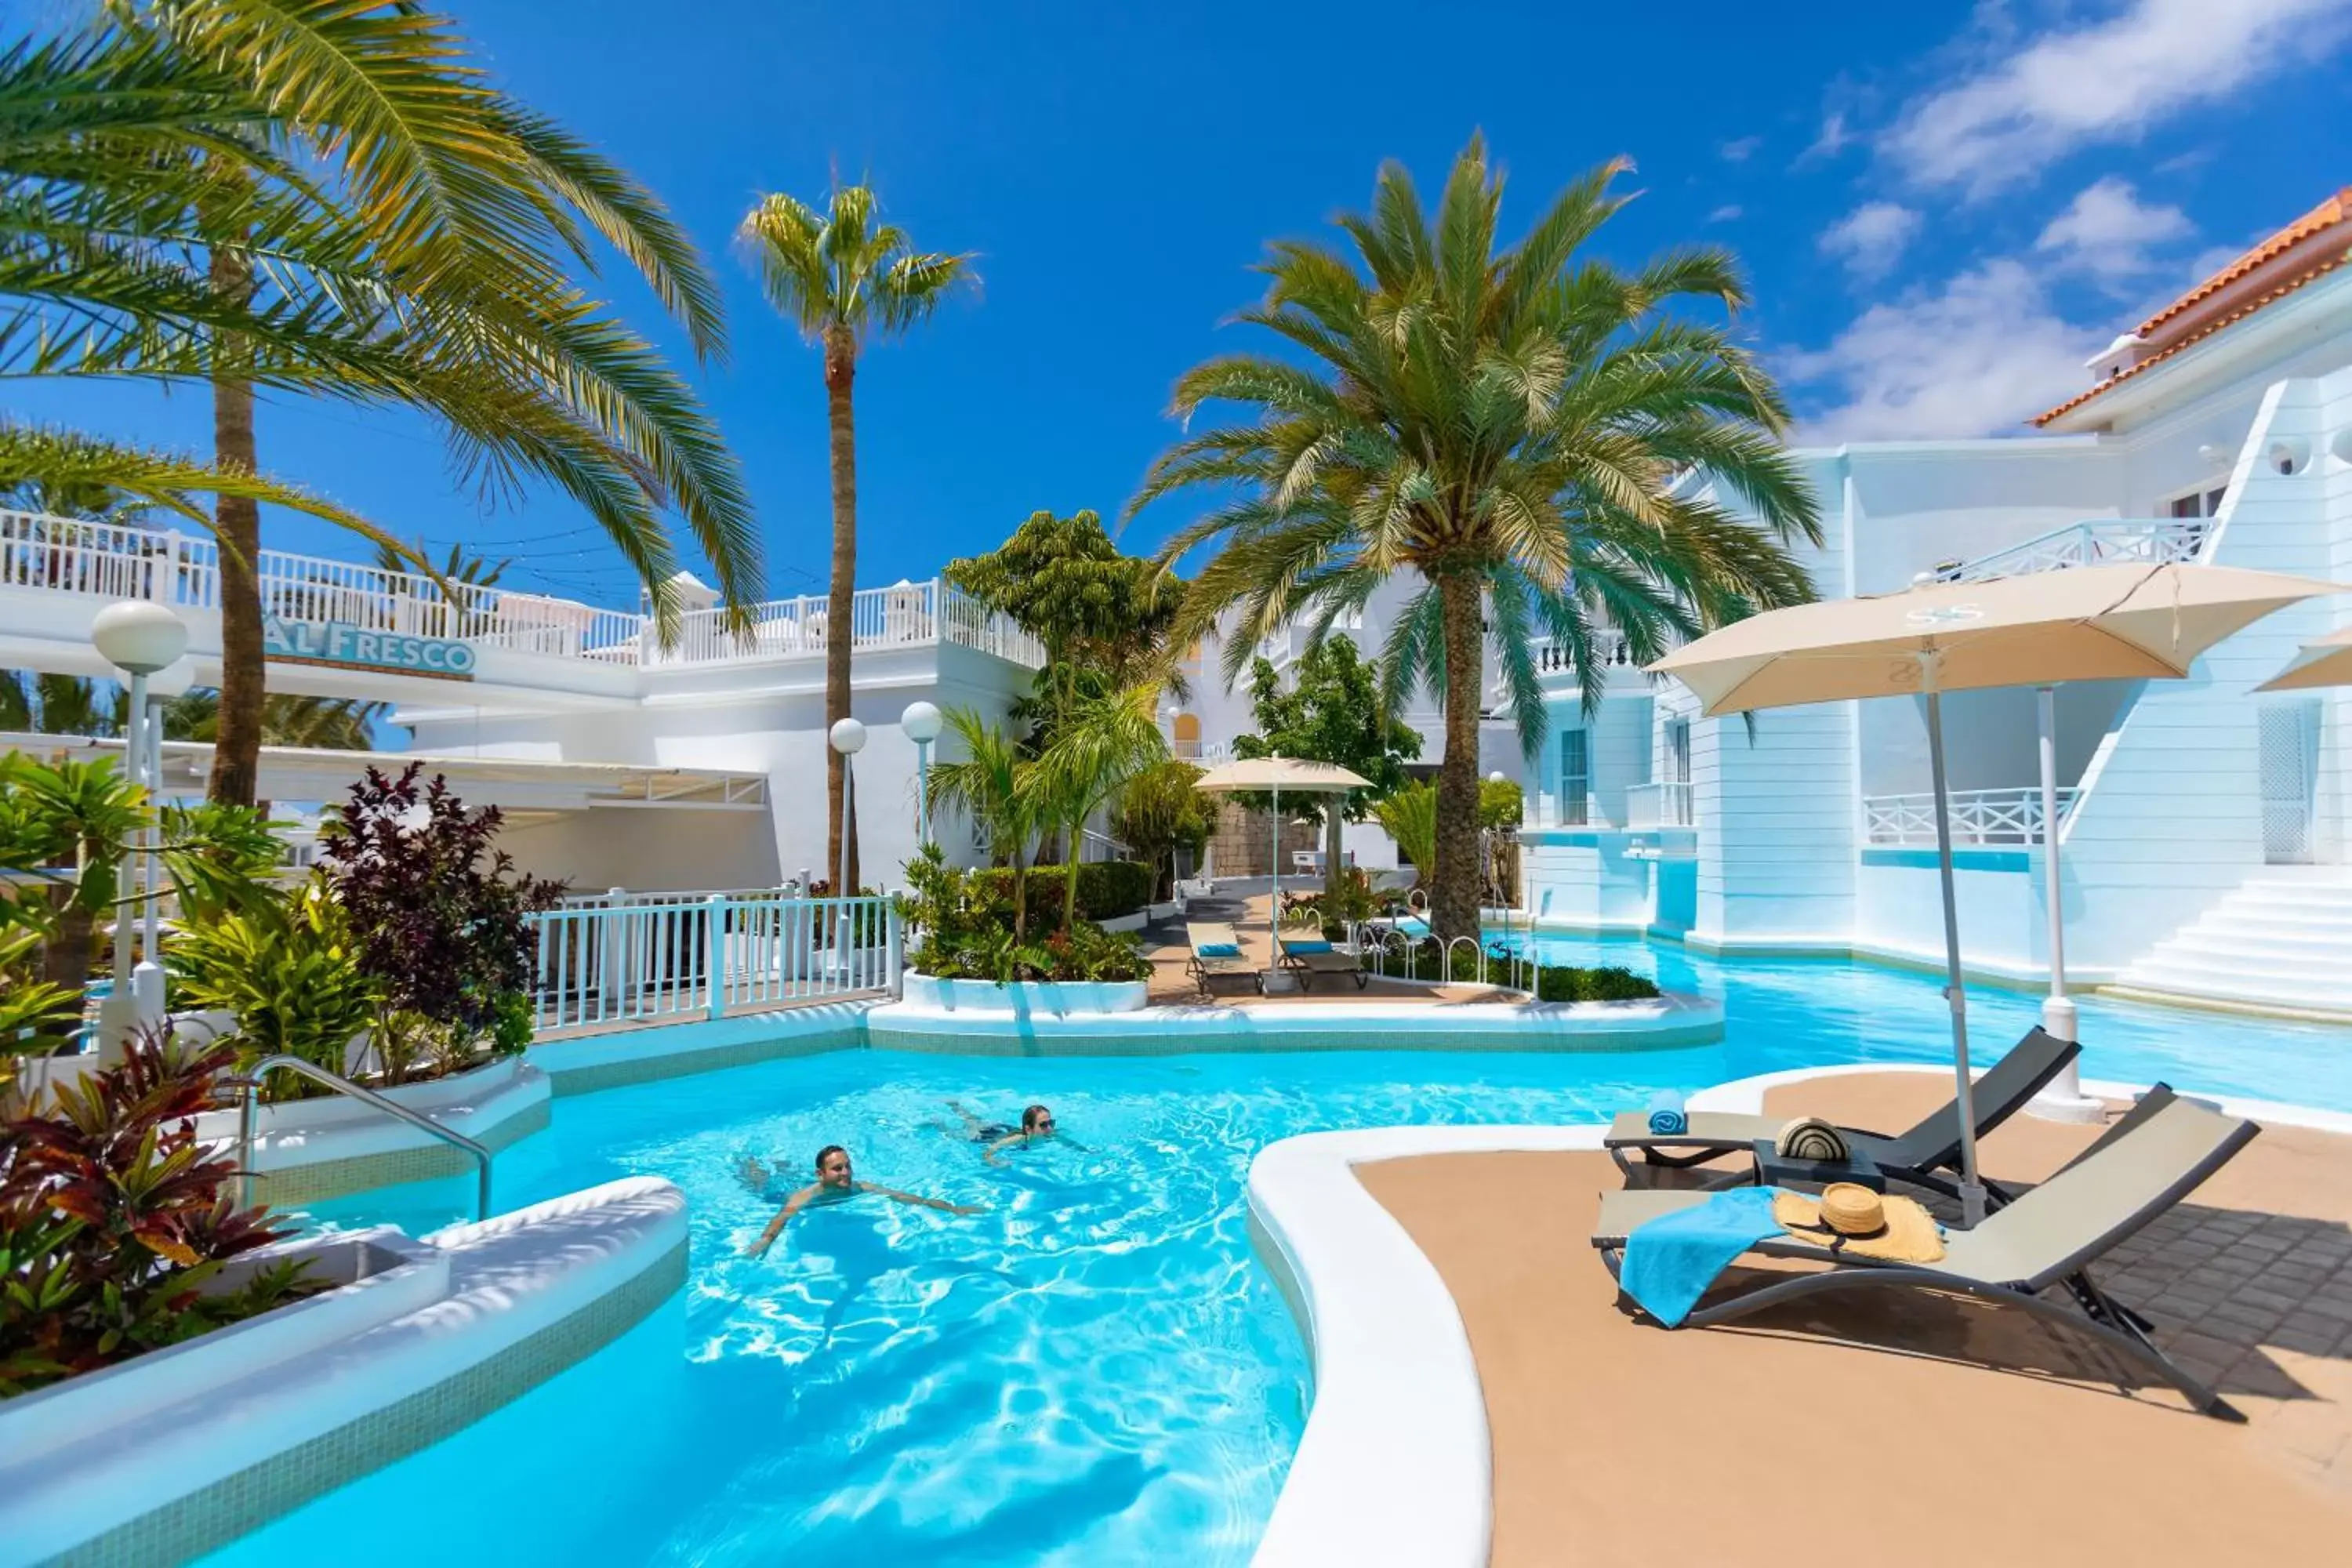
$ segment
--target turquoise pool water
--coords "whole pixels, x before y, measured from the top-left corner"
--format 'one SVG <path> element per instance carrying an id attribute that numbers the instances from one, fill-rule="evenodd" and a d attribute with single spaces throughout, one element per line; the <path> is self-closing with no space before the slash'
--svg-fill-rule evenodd
<path id="1" fill-rule="evenodd" d="M 311 1504 L 208 1560 L 215 1564 L 411 1563 L 450 1530 L 463 1532 L 465 1560 L 614 1564 L 1244 1563 L 1264 1526 L 1303 1425 L 1306 1358 L 1284 1307 L 1248 1252 L 1243 1190 L 1250 1158 L 1268 1142 L 1306 1131 L 1397 1123 L 1590 1121 L 1654 1092 L 1807 1064 L 1940 1058 L 1946 1013 L 1931 979 L 1838 962 L 1713 963 L 1669 948 L 1543 938 L 1548 961 L 1620 963 L 1727 1000 L 1727 1038 L 1709 1047 L 1589 1055 L 1381 1053 L 970 1061 L 859 1050 L 561 1100 L 551 1129 L 499 1157 L 499 1199 L 510 1206 L 625 1174 L 657 1173 L 680 1184 L 692 1204 L 691 1280 L 680 1298 L 604 1352 L 441 1445 Z M 2083 1007 L 2088 1074 L 2352 1109 L 2352 1033 L 2092 1003 Z M 986 1208 L 964 1218 L 867 1198 L 803 1216 L 764 1261 L 740 1256 L 774 1208 L 739 1178 L 747 1152 L 799 1175 L 828 1142 L 849 1145 L 862 1178 Z M 996 1121 L 1043 1100 L 1076 1141 L 986 1165 L 945 1106 L 951 1098 Z M 459 1215 L 467 1184 L 456 1180 L 327 1205 L 320 1220 L 430 1227 Z M 1995 1054 L 2032 1021 L 2032 997 L 1972 993 L 1983 1048 Z"/>

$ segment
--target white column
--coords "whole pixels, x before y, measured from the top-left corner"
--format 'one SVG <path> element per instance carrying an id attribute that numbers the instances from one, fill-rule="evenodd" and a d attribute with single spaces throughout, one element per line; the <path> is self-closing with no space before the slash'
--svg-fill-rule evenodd
<path id="1" fill-rule="evenodd" d="M 2066 1041 L 2078 1041 L 2078 1014 L 2065 986 L 2060 820 L 2056 791 L 2054 686 L 2038 688 L 2037 710 L 2046 926 L 2050 984 L 2042 1008 L 2042 1028 L 2054 1038 Z M 2089 1124 L 2105 1120 L 2105 1104 L 2081 1091 L 2078 1059 L 2070 1060 L 2026 1109 L 2039 1119 Z"/>

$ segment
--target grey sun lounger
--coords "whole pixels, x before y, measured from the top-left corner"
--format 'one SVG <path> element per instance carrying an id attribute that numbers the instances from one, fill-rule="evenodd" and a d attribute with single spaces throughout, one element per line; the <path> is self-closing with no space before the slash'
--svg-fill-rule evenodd
<path id="1" fill-rule="evenodd" d="M 1263 973 L 1241 953 L 1238 936 L 1228 924 L 1201 921 L 1186 921 L 1185 926 L 1190 952 L 1187 969 L 1204 996 L 1214 995 L 1213 982 L 1220 980 L 1245 980 L 1255 990 L 1264 992 Z M 1203 954 L 1203 946 L 1231 945 L 1237 951 L 1232 954 Z"/>
<path id="2" fill-rule="evenodd" d="M 1631 1183 L 1637 1176 L 1629 1154 L 1638 1152 L 1649 1166 L 1680 1170 L 1734 1154 L 1749 1154 L 1758 1140 L 1773 1138 L 1789 1119 L 1785 1116 L 1704 1111 L 1690 1113 L 1683 1134 L 1663 1135 L 1651 1132 L 1646 1111 L 1618 1113 L 1604 1138 L 1604 1146 Z M 1982 1139 L 2021 1110 L 2080 1053 L 2079 1044 L 2058 1040 L 2036 1026 L 1973 1084 L 1976 1137 Z M 1954 1191 L 1949 1182 L 1932 1173 L 1957 1165 L 1962 1141 L 1957 1096 L 1906 1132 L 1891 1135 L 1857 1129 L 1842 1129 L 1852 1147 L 1893 1178 L 1941 1192 Z M 1707 1184 L 1729 1186 L 1750 1179 L 1748 1172 L 1724 1174 Z"/>
<path id="3" fill-rule="evenodd" d="M 1368 986 L 1370 977 L 1363 968 L 1360 955 L 1351 952 L 1294 949 L 1289 939 L 1276 938 L 1281 964 L 1297 973 L 1302 989 L 1311 990 L 1313 975 L 1339 975 L 1352 978 L 1360 992 Z"/>
<path id="4" fill-rule="evenodd" d="M 1944 1259 L 1932 1265 L 1845 1257 L 1789 1236 L 1767 1238 L 1749 1249 L 1756 1254 L 1833 1265 L 1745 1289 L 1692 1312 L 1682 1326 L 1702 1327 L 1731 1321 L 1780 1303 L 1859 1289 L 1912 1288 L 1961 1294 L 2007 1303 L 2062 1322 L 2155 1373 L 2188 1397 L 2198 1411 L 2229 1419 L 2243 1418 L 2217 1394 L 2168 1358 L 2151 1341 L 2147 1320 L 2107 1296 L 2089 1277 L 2089 1265 L 2186 1197 L 2258 1134 L 2259 1127 L 2166 1093 L 2152 1095 L 2083 1154 L 2041 1184 L 2017 1194 L 1974 1229 L 1948 1232 Z M 1629 1234 L 1643 1223 L 1709 1198 L 1706 1191 L 1622 1189 L 1604 1194 L 1592 1241 L 1613 1277 L 1619 1273 Z"/>

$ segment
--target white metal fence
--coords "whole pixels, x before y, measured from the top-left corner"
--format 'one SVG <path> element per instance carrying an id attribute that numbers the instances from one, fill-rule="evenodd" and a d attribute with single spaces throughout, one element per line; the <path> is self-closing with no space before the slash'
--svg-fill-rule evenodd
<path id="1" fill-rule="evenodd" d="M 822 596 L 779 600 L 750 606 L 748 627 L 738 632 L 724 609 L 688 611 L 674 645 L 663 647 L 649 616 L 554 597 L 454 583 L 446 590 L 425 575 L 331 559 L 263 550 L 256 564 L 265 610 L 286 620 L 343 623 L 363 631 L 447 639 L 557 657 L 665 668 L 823 654 L 827 636 L 827 602 Z M 32 588 L 108 599 L 140 598 L 202 611 L 219 607 L 220 553 L 216 542 L 175 531 L 0 510 L 0 587 Z M 931 581 L 858 591 L 852 602 L 853 647 L 861 650 L 953 643 L 1038 668 L 1045 659 L 1038 639 L 943 583 Z"/>
<path id="2" fill-rule="evenodd" d="M 2088 565 L 2138 562 L 2156 564 L 2196 560 L 2211 531 L 2211 519 L 2178 520 L 2098 520 L 2070 525 L 1976 560 L 1950 563 L 1933 574 L 1940 581 L 1967 582 Z"/>
<path id="3" fill-rule="evenodd" d="M 1953 792 L 1949 799 L 1953 844 L 1969 846 L 2029 845 L 2045 841 L 2040 787 Z M 1936 837 L 1933 793 L 1864 797 L 1866 841 L 1874 845 L 1935 845 Z M 2071 787 L 2056 791 L 2062 829 L 2078 793 Z"/>
<path id="4" fill-rule="evenodd" d="M 896 994 L 902 966 L 901 936 L 895 903 L 888 898 L 799 899 L 771 892 L 751 896 L 633 895 L 626 901 L 572 902 L 531 916 L 537 935 L 532 990 L 535 1022 L 541 1037 L 616 1024 L 719 1018 L 732 1008 Z"/>

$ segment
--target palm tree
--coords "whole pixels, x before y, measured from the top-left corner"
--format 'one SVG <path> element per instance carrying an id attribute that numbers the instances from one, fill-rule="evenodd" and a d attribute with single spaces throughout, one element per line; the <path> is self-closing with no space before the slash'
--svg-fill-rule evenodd
<path id="1" fill-rule="evenodd" d="M 957 706 L 943 712 L 945 728 L 962 752 L 961 759 L 936 761 L 929 770 L 928 802 L 934 815 L 950 806 L 962 809 L 988 841 L 994 855 L 1008 861 L 1012 871 L 1014 942 L 1025 940 L 1027 900 L 1024 863 L 1027 847 L 1046 817 L 1048 804 L 1039 787 L 1036 763 L 1024 757 L 1017 741 L 992 725 L 975 710 Z"/>
<path id="2" fill-rule="evenodd" d="M 12 670 L 0 673 L 0 729 L 60 735 L 111 736 L 121 732 L 121 697 L 110 700 L 100 690 L 101 683 L 89 678 L 43 671 Z"/>
<path id="3" fill-rule="evenodd" d="M 1035 778 L 1042 816 L 1067 827 L 1063 926 L 1066 931 L 1075 923 L 1082 834 L 1088 819 L 1139 775 L 1168 758 L 1168 745 L 1157 721 L 1158 684 L 1144 682 L 1097 695 L 1081 696 L 1060 713 L 1052 739 L 1037 761 Z"/>
<path id="4" fill-rule="evenodd" d="M 757 597 L 758 542 L 738 468 L 692 392 L 652 347 L 572 283 L 566 266 L 593 264 L 589 237 L 602 238 L 646 279 L 705 358 L 723 352 L 717 289 L 684 233 L 644 187 L 552 122 L 497 90 L 447 22 L 404 3 L 341 0 L 126 0 L 92 29 L 0 53 L 0 296 L 21 307 L 0 321 L 0 364 L 18 374 L 102 374 L 209 381 L 215 388 L 215 458 L 205 464 L 14 425 L 0 426 L 0 471 L 105 482 L 214 528 L 223 540 L 224 706 L 215 796 L 249 801 L 263 692 L 260 600 L 253 574 L 260 501 L 296 506 L 386 542 L 362 520 L 255 473 L 251 393 L 262 387 L 418 407 L 439 418 L 462 470 L 494 489 L 542 477 L 584 505 L 650 586 L 665 626 L 675 625 L 674 563 L 660 510 L 674 506 L 712 563 L 733 605 Z M 187 503 L 190 491 L 220 497 L 212 518 Z"/>
<path id="5" fill-rule="evenodd" d="M 272 691 L 265 696 L 260 726 L 262 745 L 367 752 L 374 747 L 373 725 L 392 707 L 386 702 Z M 218 691 L 195 688 L 166 701 L 163 709 L 163 733 L 170 739 L 217 742 L 222 704 Z"/>
<path id="6" fill-rule="evenodd" d="M 416 562 L 422 562 L 449 587 L 485 589 L 495 586 L 513 562 L 509 557 L 492 561 L 467 551 L 461 542 L 452 542 L 436 567 L 432 561 L 425 540 L 420 537 L 412 549 L 394 546 L 379 546 L 377 555 L 378 566 L 388 574 L 407 573 Z"/>
<path id="7" fill-rule="evenodd" d="M 1715 247 L 1671 251 L 1629 271 L 1580 251 L 1628 198 L 1611 190 L 1626 163 L 1605 164 L 1570 185 L 1514 247 L 1496 245 L 1502 183 L 1475 138 L 1455 162 L 1433 218 L 1402 167 L 1382 168 L 1370 213 L 1339 220 L 1354 253 L 1305 241 L 1275 243 L 1261 268 L 1272 280 L 1263 304 L 1239 318 L 1279 337 L 1288 357 L 1246 353 L 1202 363 L 1178 382 L 1172 412 L 1189 421 L 1207 403 L 1237 404 L 1249 417 L 1181 439 L 1158 459 L 1129 511 L 1196 485 L 1212 489 L 1213 508 L 1166 542 L 1164 563 L 1213 542 L 1217 552 L 1193 583 L 1179 642 L 1237 608 L 1240 628 L 1225 639 L 1230 681 L 1257 639 L 1303 619 L 1314 641 L 1399 573 L 1420 581 L 1381 651 L 1389 696 L 1423 685 L 1438 693 L 1446 726 L 1438 791 L 1432 921 L 1442 937 L 1476 932 L 1478 726 L 1486 654 L 1496 659 L 1522 746 L 1532 755 L 1548 724 L 1528 643 L 1548 635 L 1573 661 L 1588 712 L 1601 701 L 1605 668 L 1592 655 L 1596 632 L 1615 626 L 1639 662 L 1704 629 L 1812 595 L 1788 546 L 1821 538 L 1816 502 L 1780 442 L 1788 412 L 1772 382 L 1724 327 L 1671 312 L 1685 298 L 1731 311 L 1747 300 L 1734 258 Z"/>
<path id="8" fill-rule="evenodd" d="M 854 600 L 856 569 L 856 485 L 853 390 L 859 355 L 871 337 L 898 335 L 928 318 L 951 287 L 977 280 L 969 255 L 916 252 L 903 229 L 878 222 L 879 204 L 870 187 L 836 185 L 824 214 L 781 192 L 761 196 L 739 228 L 771 304 L 823 350 L 823 372 L 827 395 L 834 531 L 826 625 L 826 719 L 827 728 L 850 715 Z M 844 758 L 828 749 L 828 868 L 843 864 Z M 848 888 L 859 885 L 855 821 L 848 823 Z"/>

